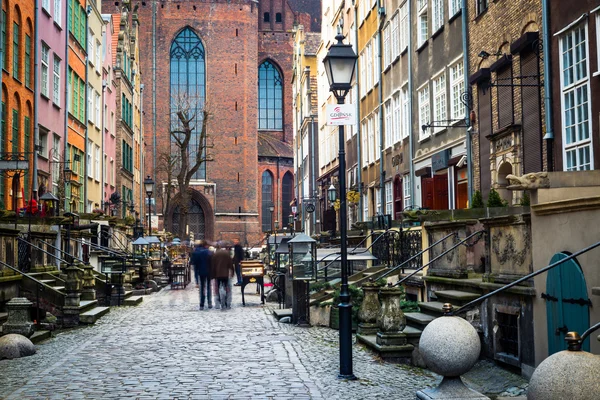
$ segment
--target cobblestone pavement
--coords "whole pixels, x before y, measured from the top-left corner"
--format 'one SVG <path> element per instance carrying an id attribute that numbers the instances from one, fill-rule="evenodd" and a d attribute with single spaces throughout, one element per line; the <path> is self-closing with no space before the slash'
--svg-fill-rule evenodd
<path id="1" fill-rule="evenodd" d="M 260 305 L 258 296 L 246 295 L 246 307 L 241 307 L 241 297 L 237 288 L 233 298 L 233 309 L 198 311 L 198 290 L 190 284 L 186 290 L 165 290 L 145 298 L 139 306 L 114 308 L 95 325 L 66 331 L 39 345 L 37 355 L 20 359 L 0 361 L 0 399 L 233 399 L 355 399 L 378 398 L 414 399 L 417 390 L 436 384 L 440 378 L 425 370 L 381 362 L 370 352 L 356 345 L 353 349 L 355 373 L 359 379 L 351 382 L 337 380 L 339 362 L 337 332 L 327 328 L 302 328 L 276 322 L 267 308 Z"/>

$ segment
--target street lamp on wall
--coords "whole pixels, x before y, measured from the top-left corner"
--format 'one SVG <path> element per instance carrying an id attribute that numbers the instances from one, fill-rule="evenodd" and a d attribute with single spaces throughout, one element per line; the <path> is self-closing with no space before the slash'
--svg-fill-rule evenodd
<path id="1" fill-rule="evenodd" d="M 327 191 L 328 201 L 329 199 L 330 203 L 334 203 L 335 202 L 337 198 L 336 189 L 333 184 L 331 184 Z"/>
<path id="2" fill-rule="evenodd" d="M 339 214 L 340 236 L 341 270 L 341 278 L 339 316 L 340 369 L 338 377 L 342 379 L 356 379 L 353 373 L 352 356 L 352 308 L 348 285 L 347 238 L 346 182 L 345 141 L 344 126 L 340 125 L 338 130 L 339 140 L 339 177 L 340 205 Z M 332 45 L 323 61 L 330 86 L 330 90 L 336 98 L 338 104 L 344 104 L 346 94 L 351 88 L 357 57 L 351 45 L 342 43 L 344 38 L 341 32 L 341 27 L 338 27 L 338 33 L 336 37 L 337 43 Z M 328 190 L 328 197 L 331 201 L 331 196 L 335 196 L 335 188 L 332 184 Z"/>

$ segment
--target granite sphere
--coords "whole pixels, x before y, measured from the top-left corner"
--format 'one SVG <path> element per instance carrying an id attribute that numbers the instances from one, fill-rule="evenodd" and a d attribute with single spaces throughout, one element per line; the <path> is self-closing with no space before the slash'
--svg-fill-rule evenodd
<path id="1" fill-rule="evenodd" d="M 36 353 L 36 349 L 32 342 L 26 337 L 22 335 L 18 334 L 8 334 L 0 337 L 0 359 L 11 359 L 23 357 L 32 355 Z"/>
<path id="2" fill-rule="evenodd" d="M 481 343 L 477 332 L 471 324 L 462 318 L 454 316 L 444 316 L 436 319 L 429 323 L 423 331 L 419 343 L 419 348 L 427 367 L 436 373 L 448 377 L 457 377 L 469 371 L 476 363 L 479 357 L 481 349 Z"/>
<path id="3" fill-rule="evenodd" d="M 600 392 L 600 357 L 583 351 L 562 351 L 547 358 L 537 367 L 530 380 L 527 395 L 527 400 L 597 400 Z"/>

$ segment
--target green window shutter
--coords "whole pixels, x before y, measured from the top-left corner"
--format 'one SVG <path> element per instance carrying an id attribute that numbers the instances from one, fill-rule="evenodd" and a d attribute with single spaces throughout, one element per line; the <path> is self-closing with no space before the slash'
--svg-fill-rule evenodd
<path id="1" fill-rule="evenodd" d="M 5 102 L 1 102 L 1 119 L 0 140 L 0 152 L 4 153 L 4 149 L 5 141 L 7 138 L 6 130 L 7 126 L 6 121 L 6 106 Z M 0 181 L 0 187 L 4 186 L 2 185 L 2 181 Z"/>
<path id="2" fill-rule="evenodd" d="M 14 77 L 18 79 L 19 77 L 19 56 L 20 52 L 19 51 L 19 26 L 17 23 L 13 23 L 13 77 Z"/>
<path id="3" fill-rule="evenodd" d="M 18 153 L 18 136 L 19 118 L 19 114 L 17 110 L 13 108 L 12 119 L 12 152 L 14 153 Z"/>
<path id="4" fill-rule="evenodd" d="M 25 83 L 26 87 L 31 87 L 31 38 L 28 34 L 25 37 Z"/>
<path id="5" fill-rule="evenodd" d="M 30 121 L 30 117 L 26 116 L 24 118 L 24 152 L 31 152 L 32 150 L 30 147 L 30 132 L 31 126 Z"/>
<path id="6" fill-rule="evenodd" d="M 85 122 L 85 117 L 86 97 L 86 90 L 85 83 L 84 81 L 80 79 L 80 93 L 79 91 L 80 97 L 80 111 L 79 120 L 83 122 Z"/>
<path id="7" fill-rule="evenodd" d="M 78 108 L 79 101 L 78 96 L 79 86 L 79 82 L 74 72 L 75 71 L 71 71 L 70 80 L 72 82 L 72 86 L 70 91 L 72 98 L 72 112 L 73 116 L 77 118 L 79 114 L 79 106 Z"/>
<path id="8" fill-rule="evenodd" d="M 8 44 L 6 28 L 7 18 L 7 13 L 3 9 L 2 14 L 2 19 L 1 24 L 2 22 L 1 41 L 2 45 L 5 50 L 2 53 L 2 65 L 4 69 L 8 68 L 7 62 L 6 49 L 8 49 Z"/>

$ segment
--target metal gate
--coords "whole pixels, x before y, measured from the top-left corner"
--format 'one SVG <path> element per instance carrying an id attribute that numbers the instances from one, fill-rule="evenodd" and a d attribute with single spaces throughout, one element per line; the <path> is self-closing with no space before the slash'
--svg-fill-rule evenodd
<path id="1" fill-rule="evenodd" d="M 205 239 L 205 216 L 202 208 L 199 203 L 195 199 L 191 199 L 188 209 L 188 221 L 189 233 L 193 232 L 195 240 Z M 177 235 L 179 231 L 179 220 L 180 216 L 179 205 L 173 210 L 172 221 L 172 232 Z"/>
<path id="2" fill-rule="evenodd" d="M 21 271 L 26 273 L 30 271 L 31 267 L 31 247 L 26 243 L 30 241 L 29 233 L 24 234 L 19 234 L 19 238 L 24 240 L 17 240 L 18 244 L 18 269 Z"/>

